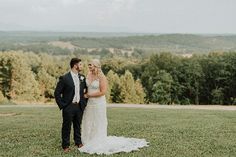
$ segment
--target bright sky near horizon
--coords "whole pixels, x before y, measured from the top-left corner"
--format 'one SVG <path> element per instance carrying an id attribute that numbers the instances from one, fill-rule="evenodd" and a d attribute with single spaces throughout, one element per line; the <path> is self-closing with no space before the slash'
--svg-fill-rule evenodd
<path id="1" fill-rule="evenodd" d="M 215 34 L 226 33 L 231 33 L 236 34 L 236 0 L 0 0 L 0 30 L 25 30 L 48 31 L 67 31 L 90 32 L 129 32 L 152 33 L 211 33 Z"/>

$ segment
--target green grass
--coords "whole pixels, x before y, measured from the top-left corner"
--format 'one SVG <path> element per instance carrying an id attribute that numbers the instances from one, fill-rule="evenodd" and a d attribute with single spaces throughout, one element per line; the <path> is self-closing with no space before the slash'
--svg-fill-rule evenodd
<path id="1" fill-rule="evenodd" d="M 143 148 L 139 151 L 135 151 L 130 153 L 122 153 L 111 155 L 109 156 L 116 157 L 121 156 L 144 157 L 190 157 L 211 156 L 213 157 L 236 156 L 236 111 L 220 111 L 198 110 L 179 110 L 157 109 L 139 109 L 117 108 L 109 108 L 108 113 L 109 125 L 108 129 L 109 135 L 143 138 L 150 142 L 150 146 Z M 99 156 L 79 153 L 74 146 L 71 147 L 72 151 L 67 154 L 63 153 L 61 147 L 60 134 L 62 117 L 61 119 L 61 112 L 55 107 L 42 108 L 20 107 L 0 107 L 0 114 L 7 113 L 16 113 L 16 115 L 10 116 L 0 116 L 0 156 L 9 157 L 18 156 L 16 157 L 47 156 L 81 156 Z M 71 138 L 71 146 L 74 143 Z"/>

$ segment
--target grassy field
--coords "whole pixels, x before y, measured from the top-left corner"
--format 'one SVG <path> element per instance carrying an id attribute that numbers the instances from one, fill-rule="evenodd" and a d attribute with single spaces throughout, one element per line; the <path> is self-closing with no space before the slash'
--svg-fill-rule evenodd
<path id="1" fill-rule="evenodd" d="M 143 148 L 139 151 L 135 151 L 130 153 L 122 153 L 111 155 L 110 156 L 119 157 L 117 156 L 132 157 L 190 157 L 211 156 L 213 157 L 236 156 L 236 111 L 221 111 L 199 110 L 185 110 L 163 109 L 141 109 L 119 108 L 109 108 L 108 113 L 109 125 L 108 129 L 109 135 L 143 138 L 150 142 L 150 146 Z M 63 153 L 60 145 L 61 113 L 56 107 L 0 107 L 0 156 L 12 157 L 51 156 L 81 156 L 99 156 L 79 153 L 74 146 L 71 147 L 72 151 L 67 154 Z M 7 113 L 12 113 L 12 115 L 3 115 Z M 71 139 L 71 145 L 73 145 L 73 141 Z"/>

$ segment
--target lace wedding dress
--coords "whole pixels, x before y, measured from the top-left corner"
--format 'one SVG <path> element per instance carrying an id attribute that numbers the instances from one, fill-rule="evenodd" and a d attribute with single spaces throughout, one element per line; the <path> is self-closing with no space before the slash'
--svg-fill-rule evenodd
<path id="1" fill-rule="evenodd" d="M 82 142 L 84 146 L 80 148 L 79 149 L 80 152 L 83 152 L 91 154 L 107 154 L 107 155 L 120 152 L 130 152 L 133 150 L 137 150 L 142 147 L 148 146 L 148 141 L 147 143 L 145 139 L 129 138 L 112 136 L 107 136 L 107 125 L 106 102 L 105 96 L 100 96 L 102 97 L 90 98 L 89 97 L 88 102 L 86 107 L 84 111 L 81 127 L 81 134 Z M 88 92 L 91 93 L 99 91 L 99 82 L 98 80 L 94 80 L 93 82 L 89 84 L 87 79 L 86 81 L 88 88 Z"/>

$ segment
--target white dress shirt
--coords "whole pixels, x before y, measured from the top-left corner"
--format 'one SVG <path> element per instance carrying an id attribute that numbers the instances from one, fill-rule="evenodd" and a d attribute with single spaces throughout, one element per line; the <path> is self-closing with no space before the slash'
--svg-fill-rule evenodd
<path id="1" fill-rule="evenodd" d="M 80 82 L 79 78 L 78 73 L 75 73 L 71 71 L 72 72 L 70 72 L 74 83 L 75 89 L 75 94 L 72 102 L 75 103 L 79 103 L 80 99 Z"/>

